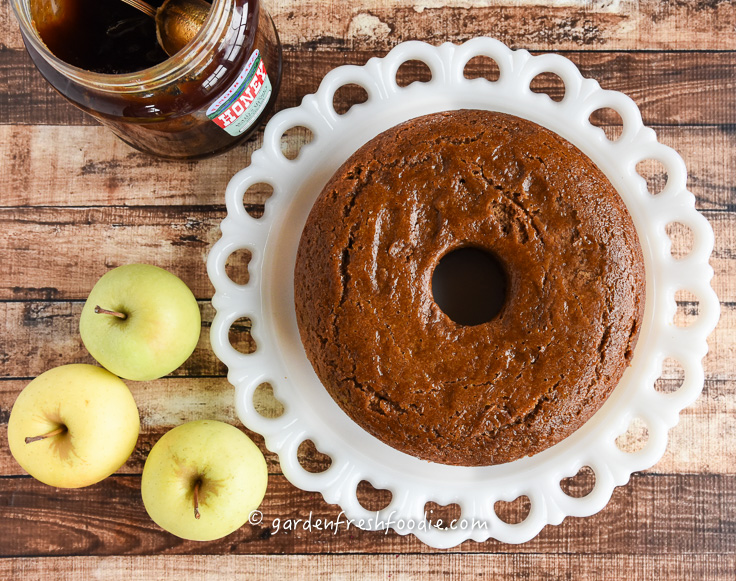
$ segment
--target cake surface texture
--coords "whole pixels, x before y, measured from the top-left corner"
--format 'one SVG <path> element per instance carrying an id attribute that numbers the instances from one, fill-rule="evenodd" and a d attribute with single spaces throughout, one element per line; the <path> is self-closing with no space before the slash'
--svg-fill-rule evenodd
<path id="1" fill-rule="evenodd" d="M 644 260 L 634 224 L 619 194 L 595 164 L 569 142 L 537 124 L 509 115 L 479 110 L 458 110 L 415 118 L 378 135 L 352 155 L 327 183 L 309 214 L 298 248 L 294 284 L 297 321 L 305 351 L 319 379 L 335 401 L 356 423 L 391 447 L 424 460 L 453 465 L 478 466 L 505 463 L 543 451 L 575 432 L 602 406 L 630 363 L 643 315 L 645 291 Z M 468 246 L 496 256 L 506 276 L 506 297 L 499 313 L 487 323 L 466 326 L 453 321 L 435 304 L 431 277 L 442 256 Z"/>

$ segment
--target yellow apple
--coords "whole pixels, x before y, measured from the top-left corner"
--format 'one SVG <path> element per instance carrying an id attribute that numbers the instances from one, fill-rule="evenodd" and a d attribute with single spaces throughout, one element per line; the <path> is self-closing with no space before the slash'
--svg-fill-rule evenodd
<path id="1" fill-rule="evenodd" d="M 153 447 L 145 463 L 141 485 L 142 498 L 148 514 L 162 528 L 184 539 L 203 541 L 221 538 L 240 528 L 248 519 L 251 512 L 259 506 L 265 494 L 268 476 L 265 460 L 262 453 L 246 434 L 229 424 L 212 420 L 200 420 L 181 425 L 167 432 Z"/>
<path id="2" fill-rule="evenodd" d="M 107 477 L 125 463 L 136 445 L 140 425 L 138 412 L 133 396 L 123 381 L 105 369 L 88 364 L 71 364 L 51 369 L 41 374 L 26 386 L 15 401 L 8 423 L 8 439 L 11 452 L 20 465 L 32 476 L 44 483 L 57 487 L 74 488 L 91 485 Z"/>
<path id="3" fill-rule="evenodd" d="M 160 378 L 174 371 L 190 356 L 197 344 L 201 329 L 200 311 L 194 295 L 184 282 L 173 274 L 156 266 L 144 264 L 131 264 L 118 267 L 104 274 L 93 288 L 83 308 L 80 319 L 80 333 L 85 347 L 102 366 L 122 378 L 142 381 Z"/>

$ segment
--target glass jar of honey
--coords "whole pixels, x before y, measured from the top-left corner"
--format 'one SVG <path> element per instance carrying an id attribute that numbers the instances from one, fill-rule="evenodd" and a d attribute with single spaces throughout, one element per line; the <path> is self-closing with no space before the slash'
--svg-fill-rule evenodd
<path id="1" fill-rule="evenodd" d="M 220 153 L 252 135 L 273 106 L 280 85 L 282 62 L 281 47 L 274 24 L 259 0 L 213 0 L 202 28 L 180 51 L 169 58 L 156 44 L 154 23 L 119 0 L 60 0 L 53 2 L 38 0 L 10 0 L 20 25 L 25 45 L 35 65 L 50 84 L 69 101 L 91 115 L 136 149 L 169 159 L 195 159 Z M 118 14 L 117 10 L 134 10 Z"/>

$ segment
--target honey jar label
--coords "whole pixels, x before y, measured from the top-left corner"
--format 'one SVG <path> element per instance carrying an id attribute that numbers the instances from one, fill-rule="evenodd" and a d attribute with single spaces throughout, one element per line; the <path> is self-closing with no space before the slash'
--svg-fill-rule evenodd
<path id="1" fill-rule="evenodd" d="M 257 119 L 268 103 L 272 92 L 272 87 L 259 51 L 256 49 L 232 86 L 213 102 L 206 112 L 207 116 L 230 135 L 237 136 L 246 131 Z"/>

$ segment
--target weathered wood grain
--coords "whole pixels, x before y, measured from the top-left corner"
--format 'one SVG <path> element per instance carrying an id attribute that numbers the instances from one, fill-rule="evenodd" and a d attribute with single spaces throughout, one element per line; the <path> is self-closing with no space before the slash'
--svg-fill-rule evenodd
<path id="1" fill-rule="evenodd" d="M 138 152 L 118 139 L 104 127 L 97 126 L 81 127 L 0 125 L 0 153 L 8 162 L 0 166 L 0 180 L 6 188 L 0 201 L 1 206 L 43 205 L 48 206 L 84 206 L 107 205 L 130 206 L 167 206 L 224 205 L 224 193 L 228 182 L 235 173 L 250 164 L 250 155 L 262 142 L 262 132 L 256 139 L 215 158 L 194 162 L 176 162 L 166 161 Z M 295 147 L 298 136 L 294 136 L 286 146 Z M 249 204 L 257 201 L 249 196 Z"/>
<path id="2" fill-rule="evenodd" d="M 140 498 L 140 476 L 113 476 L 99 484 L 82 489 L 54 489 L 29 478 L 0 478 L 0 526 L 5 534 L 0 539 L 0 553 L 6 556 L 29 556 L 178 554 L 339 553 L 348 550 L 354 553 L 437 553 L 412 536 L 402 537 L 392 532 L 358 530 L 355 526 L 324 527 L 325 519 L 335 521 L 340 513 L 339 507 L 325 503 L 318 494 L 297 490 L 280 475 L 271 475 L 265 500 L 260 508 L 263 518 L 261 525 L 247 525 L 224 539 L 203 543 L 182 540 L 162 531 L 148 518 Z M 736 475 L 686 475 L 634 475 L 628 485 L 616 489 L 609 503 L 599 514 L 586 518 L 568 518 L 559 527 L 547 527 L 534 539 L 522 545 L 507 545 L 491 540 L 483 544 L 467 541 L 454 551 L 500 553 L 552 553 L 652 555 L 733 555 L 736 550 Z M 322 519 L 321 530 L 317 529 L 316 519 Z"/>
<path id="3" fill-rule="evenodd" d="M 50 557 L 38 559 L 7 559 L 0 561 L 0 574 L 13 579 L 38 579 L 48 575 L 58 581 L 75 581 L 79 579 L 124 579 L 128 581 L 148 581 L 153 578 L 175 578 L 181 581 L 215 581 L 226 578 L 244 581 L 268 579 L 295 579 L 314 578 L 339 581 L 421 581 L 439 579 L 493 579 L 499 581 L 526 579 L 549 581 L 580 579 L 594 579 L 598 581 L 620 581 L 624 579 L 724 581 L 732 581 L 736 560 L 732 554 L 642 556 L 638 555 L 462 554 L 453 553 L 417 555 L 279 555 L 235 555 L 123 557 Z"/>
<path id="4" fill-rule="evenodd" d="M 615 491 L 606 509 L 591 518 L 570 518 L 521 546 L 468 542 L 446 553 L 431 550 L 415 538 L 343 528 L 337 532 L 283 528 L 287 518 L 336 518 L 340 508 L 326 504 L 319 494 L 297 490 L 284 479 L 277 460 L 257 434 L 249 433 L 266 455 L 271 477 L 262 526 L 246 526 L 226 539 L 209 543 L 185 542 L 161 531 L 147 516 L 140 500 L 140 473 L 150 447 L 169 427 L 207 416 L 239 425 L 224 367 L 212 354 L 207 334 L 213 314 L 204 260 L 224 215 L 223 193 L 229 177 L 247 164 L 263 136 L 213 160 L 187 163 L 161 162 L 133 151 L 59 97 L 38 74 L 25 52 L 7 1 L 0 4 L 0 211 L 0 512 L 0 579 L 298 578 L 369 579 L 493 578 L 574 579 L 732 579 L 736 564 L 736 383 L 732 362 L 736 359 L 736 190 L 733 185 L 736 174 L 736 5 L 730 1 L 530 0 L 360 0 L 350 3 L 321 0 L 264 0 L 278 27 L 285 49 L 285 76 L 277 107 L 292 107 L 316 89 L 326 72 L 343 64 L 362 64 L 407 39 L 459 42 L 489 33 L 515 48 L 561 52 L 604 87 L 625 92 L 640 106 L 645 122 L 655 127 L 661 141 L 681 152 L 689 169 L 689 185 L 716 231 L 714 287 L 723 302 L 723 314 L 705 362 L 707 380 L 702 397 L 682 413 L 661 462 Z M 201 301 L 204 332 L 194 355 L 173 377 L 130 385 L 141 412 L 142 432 L 135 452 L 117 475 L 81 491 L 53 489 L 24 476 L 7 449 L 7 423 L 12 403 L 30 378 L 53 365 L 90 360 L 78 336 L 77 323 L 84 299 L 97 278 L 114 265 L 136 261 L 152 262 L 180 274 Z M 268 194 L 261 187 L 246 194 L 247 209 L 258 215 Z M 299 458 L 310 470 L 323 470 L 327 462 L 305 446 Z M 676 321 L 687 322 L 697 316 L 697 304 L 682 299 Z M 667 365 L 660 387 L 666 391 L 678 385 L 676 369 Z M 384 493 L 367 488 L 360 497 L 367 507 L 379 504 Z M 236 331 L 242 350 L 253 350 L 246 321 Z M 304 142 L 303 133 L 286 137 L 284 147 L 292 153 Z M 671 227 L 673 241 L 685 247 L 689 236 L 683 228 Z M 419 69 L 406 66 L 398 73 L 401 85 L 416 77 Z M 574 491 L 591 486 L 593 477 L 585 473 L 575 478 Z M 561 89 L 546 80 L 535 87 L 557 98 Z M 610 131 L 616 117 L 604 113 L 595 118 Z M 261 393 L 255 403 L 273 410 L 273 401 Z M 336 106 L 344 109 L 350 101 L 339 95 Z"/>
<path id="5" fill-rule="evenodd" d="M 164 206 L 223 205 L 227 183 L 235 173 L 249 164 L 252 152 L 263 144 L 261 132 L 251 141 L 220 156 L 196 162 L 175 162 L 163 161 L 137 152 L 120 141 L 103 127 L 24 126 L 0 125 L 0 157 L 9 161 L 0 165 L 0 181 L 4 186 L 0 207 L 29 206 L 93 206 L 106 205 L 129 206 Z M 731 127 L 671 127 L 657 127 L 658 140 L 679 152 L 688 166 L 690 190 L 697 196 L 699 209 L 735 210 L 733 177 L 736 173 L 736 131 Z M 246 192 L 245 203 L 253 210 L 266 199 L 263 192 L 255 187 Z M 305 142 L 304 134 L 288 134 L 282 146 L 290 152 L 297 151 Z"/>
<path id="6" fill-rule="evenodd" d="M 711 473 L 736 474 L 736 448 L 729 444 L 736 439 L 736 380 L 720 381 L 708 380 L 700 398 L 681 413 L 679 424 L 670 431 L 667 451 L 661 460 L 646 472 L 654 474 L 689 473 Z M 141 419 L 141 431 L 138 443 L 131 457 L 117 473 L 124 474 L 140 474 L 149 451 L 153 445 L 166 431 L 185 422 L 201 419 L 216 419 L 242 427 L 234 411 L 234 390 L 224 377 L 210 378 L 180 378 L 174 377 L 148 382 L 127 382 L 138 406 Z M 7 423 L 14 401 L 29 380 L 0 380 L 0 476 L 13 476 L 26 474 L 12 458 L 7 445 Z M 323 472 L 330 465 L 312 447 L 299 447 L 299 460 L 308 471 Z M 262 438 L 256 433 L 245 430 L 264 452 L 271 474 L 280 472 L 278 457 L 266 449 Z M 254 399 L 257 409 L 268 410 L 276 406 L 275 400 L 266 393 L 258 392 Z M 638 441 L 644 441 L 640 435 L 629 443 L 635 448 Z"/>
<path id="7" fill-rule="evenodd" d="M 563 54 L 578 66 L 584 76 L 595 79 L 606 89 L 621 91 L 629 95 L 640 107 L 645 123 L 661 125 L 670 124 L 728 124 L 736 121 L 736 96 L 732 90 L 736 63 L 736 55 L 732 52 L 596 52 L 572 51 Z M 37 125 L 95 125 L 96 121 L 72 107 L 38 74 L 26 53 L 20 51 L 0 50 L 0 79 L 7 87 L 0 97 L 0 124 Z M 372 57 L 385 55 L 379 51 L 323 52 L 299 50 L 284 52 L 284 77 L 276 108 L 281 109 L 299 105 L 304 95 L 315 92 L 324 76 L 332 69 L 345 64 L 363 65 Z M 422 71 L 421 67 L 408 65 L 398 70 L 398 81 L 403 86 L 418 78 Z M 561 97 L 561 87 L 549 80 L 535 85 L 535 90 L 549 93 L 556 98 Z M 482 63 L 471 62 L 465 74 L 474 77 L 483 72 Z"/>
<path id="8" fill-rule="evenodd" d="M 5 289 L 0 290 L 0 299 L 40 297 L 50 299 L 67 297 L 85 298 L 95 281 L 112 266 L 134 262 L 151 263 L 174 272 L 191 288 L 197 298 L 210 297 L 214 291 L 207 278 L 205 262 L 207 253 L 219 236 L 219 224 L 224 216 L 224 207 L 180 206 L 164 206 L 155 208 L 137 207 L 70 208 L 28 208 L 0 209 L 0 228 L 7 228 L 0 242 L 0 255 L 13 257 L 2 266 Z"/>
<path id="9" fill-rule="evenodd" d="M 137 445 L 129 460 L 118 470 L 118 474 L 141 474 L 147 456 L 155 442 L 167 431 L 186 422 L 203 419 L 215 419 L 242 427 L 235 413 L 234 404 L 234 390 L 225 377 L 203 378 L 174 378 L 171 377 L 149 382 L 126 381 L 139 409 L 141 429 Z M 27 474 L 14 460 L 7 445 L 7 423 L 14 402 L 21 390 L 28 384 L 29 380 L 0 381 L 0 477 Z M 261 436 L 249 430 L 243 429 L 258 444 L 266 456 L 270 472 L 280 472 L 277 456 L 266 449 Z M 258 392 L 259 396 L 256 402 L 257 408 L 265 410 L 273 408 L 274 399 Z M 302 460 L 306 466 L 313 465 L 324 471 L 324 465 L 318 464 L 311 455 L 303 455 Z"/>
<path id="10" fill-rule="evenodd" d="M 513 2 L 509 0 L 487 0 L 476 3 L 459 0 L 442 1 L 422 0 L 406 3 L 399 0 L 386 0 L 375 2 L 334 4 L 326 0 L 313 0 L 296 4 L 287 0 L 278 0 L 269 5 L 282 39 L 287 46 L 309 46 L 319 50 L 336 50 L 385 49 L 405 40 L 444 40 L 460 42 L 476 36 L 489 34 L 510 45 L 538 49 L 572 49 L 584 47 L 594 50 L 617 48 L 658 49 L 726 49 L 734 46 L 732 38 L 727 38 L 735 18 L 733 6 L 721 1 L 667 2 L 645 0 L 637 2 L 577 1 L 559 3 L 550 0 L 537 2 Z M 314 23 L 314 28 L 302 26 L 304 22 Z"/>
<path id="11" fill-rule="evenodd" d="M 592 1 L 574 0 L 560 3 L 553 0 L 540 1 L 484 0 L 477 2 L 462 0 L 416 0 L 412 2 L 397 0 L 363 0 L 352 2 L 271 0 L 264 3 L 273 17 L 282 41 L 287 48 L 306 46 L 319 51 L 385 50 L 404 40 L 445 40 L 460 42 L 475 36 L 490 34 L 508 44 L 542 50 L 553 49 L 559 50 L 586 47 L 592 50 L 609 49 L 695 49 L 724 50 L 736 48 L 732 25 L 736 20 L 732 3 L 719 0 L 701 0 L 670 2 L 643 0 L 638 2 L 599 0 Z M 7 2 L 0 4 L 0 36 L 8 48 L 21 48 L 23 42 L 9 6 Z"/>
<path id="12" fill-rule="evenodd" d="M 33 377 L 53 366 L 69 363 L 92 363 L 91 359 L 84 348 L 78 333 L 78 323 L 83 303 L 62 301 L 46 302 L 33 300 L 17 302 L 0 301 L 0 319 L 5 337 L 13 339 L 0 343 L 0 378 L 24 378 Z M 736 371 L 732 365 L 736 352 L 736 341 L 733 334 L 736 323 L 736 303 L 731 302 L 723 304 L 720 323 L 709 338 L 709 352 L 704 360 L 706 375 L 709 379 L 730 380 L 736 379 Z M 209 338 L 209 327 L 215 312 L 209 302 L 200 302 L 204 326 L 198 345 L 191 357 L 175 372 L 174 376 L 222 376 L 225 372 L 225 366 L 217 360 L 210 347 Z M 231 342 L 245 354 L 258 348 L 250 337 L 248 321 L 242 320 L 231 329 Z M 694 321 L 698 312 L 696 303 L 682 302 L 675 321 L 684 324 Z M 89 289 L 95 283 L 91 279 Z"/>
<path id="13" fill-rule="evenodd" d="M 0 265 L 0 301 L 27 300 L 84 300 L 99 277 L 112 267 L 133 262 L 148 262 L 171 270 L 188 284 L 198 299 L 210 299 L 214 291 L 206 272 L 206 257 L 213 244 L 220 236 L 219 225 L 224 215 L 224 208 L 215 206 L 159 207 L 113 207 L 94 208 L 54 208 L 40 207 L 18 208 L 0 208 L 0 227 L 5 235 L 0 240 L 0 255 L 13 258 Z M 733 247 L 736 212 L 705 211 L 716 234 L 717 245 L 711 259 L 716 275 L 713 284 L 721 300 L 728 303 L 736 301 L 736 290 L 733 285 Z M 672 232 L 678 246 L 680 237 L 686 237 L 686 230 Z"/>
<path id="14" fill-rule="evenodd" d="M 14 339 L 4 341 L 0 346 L 1 378 L 16 377 L 22 378 L 35 376 L 49 368 L 67 363 L 95 363 L 84 347 L 79 334 L 79 319 L 84 303 L 80 302 L 0 302 L 0 319 L 3 323 L 3 337 Z M 173 375 L 180 377 L 214 376 L 223 377 L 226 373 L 226 368 L 215 356 L 210 346 L 209 331 L 215 312 L 209 301 L 201 301 L 202 330 L 198 344 L 191 356 Z M 255 344 L 249 333 L 250 327 L 247 321 L 239 321 L 231 328 L 230 339 L 238 350 L 248 354 L 255 349 Z"/>
<path id="15" fill-rule="evenodd" d="M 218 226 L 223 214 L 223 209 L 195 207 L 109 208 L 19 208 L 0 209 L 0 224 L 6 236 L 0 239 L 0 254 L 14 258 L 3 263 L 0 290 L 0 311 L 6 336 L 15 338 L 0 345 L 3 377 L 26 377 L 36 375 L 52 364 L 87 360 L 76 330 L 83 300 L 99 277 L 111 267 L 130 262 L 148 262 L 170 269 L 183 278 L 198 298 L 207 300 L 213 292 L 205 270 L 206 253 L 219 235 Z M 706 367 L 713 378 L 733 378 L 732 362 L 736 343 L 733 332 L 736 322 L 736 291 L 733 280 L 734 264 L 733 251 L 736 214 L 730 212 L 708 211 L 708 215 L 715 230 L 717 243 L 711 262 L 717 272 L 712 284 L 724 304 L 720 324 L 710 339 L 711 350 L 706 359 Z M 207 334 L 203 333 L 199 348 L 179 373 L 197 375 L 221 374 L 223 369 L 209 349 Z M 695 306 L 682 303 L 683 322 L 698 315 Z M 213 314 L 208 303 L 203 303 L 204 321 L 207 326 Z M 75 249 L 63 254 L 49 252 L 49 247 Z M 686 234 L 674 232 L 676 242 Z"/>

